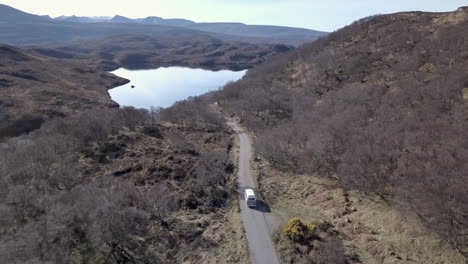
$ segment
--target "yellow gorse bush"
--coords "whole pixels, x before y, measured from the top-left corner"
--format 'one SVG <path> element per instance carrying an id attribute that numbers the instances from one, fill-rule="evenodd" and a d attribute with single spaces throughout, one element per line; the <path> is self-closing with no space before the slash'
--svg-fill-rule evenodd
<path id="1" fill-rule="evenodd" d="M 298 217 L 291 219 L 288 224 L 284 227 L 283 232 L 283 234 L 290 238 L 291 240 L 296 241 L 296 242 L 301 241 L 313 235 L 317 228 L 315 224 L 307 224 L 303 223 Z"/>

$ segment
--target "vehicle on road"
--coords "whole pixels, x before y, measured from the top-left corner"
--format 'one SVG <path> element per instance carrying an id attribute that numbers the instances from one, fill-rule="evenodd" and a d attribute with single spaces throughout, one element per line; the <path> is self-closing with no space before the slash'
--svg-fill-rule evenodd
<path id="1" fill-rule="evenodd" d="M 245 200 L 248 207 L 255 207 L 256 205 L 256 197 L 254 192 L 253 189 L 246 189 L 244 195 Z"/>

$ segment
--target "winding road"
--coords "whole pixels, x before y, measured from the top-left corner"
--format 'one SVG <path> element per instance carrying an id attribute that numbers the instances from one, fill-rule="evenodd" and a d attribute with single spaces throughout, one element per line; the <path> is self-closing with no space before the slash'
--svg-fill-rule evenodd
<path id="1" fill-rule="evenodd" d="M 255 190 L 250 163 L 252 152 L 251 153 L 252 147 L 249 135 L 238 125 L 234 119 L 228 119 L 227 125 L 233 129 L 238 134 L 240 142 L 238 179 L 239 187 L 241 213 L 248 243 L 249 250 L 252 263 L 257 264 L 278 264 L 280 263 L 274 247 L 267 219 L 270 210 L 268 206 L 260 200 L 257 200 L 257 208 L 250 208 L 246 206 L 243 193 L 246 188 L 251 188 Z"/>

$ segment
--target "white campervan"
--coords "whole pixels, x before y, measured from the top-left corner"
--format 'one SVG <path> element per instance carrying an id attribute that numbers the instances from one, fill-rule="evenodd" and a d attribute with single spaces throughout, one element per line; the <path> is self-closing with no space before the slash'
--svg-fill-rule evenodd
<path id="1" fill-rule="evenodd" d="M 245 200 L 248 207 L 255 207 L 256 205 L 256 199 L 254 191 L 251 189 L 246 189 L 244 195 Z"/>

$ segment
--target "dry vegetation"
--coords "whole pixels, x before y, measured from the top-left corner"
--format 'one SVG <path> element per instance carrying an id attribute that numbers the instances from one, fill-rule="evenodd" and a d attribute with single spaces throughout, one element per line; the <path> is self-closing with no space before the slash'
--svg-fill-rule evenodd
<path id="1" fill-rule="evenodd" d="M 403 207 L 402 216 L 412 211 L 428 230 L 437 234 L 468 257 L 468 177 L 468 143 L 466 135 L 468 128 L 468 102 L 464 94 L 468 84 L 468 48 L 466 40 L 468 33 L 468 9 L 461 8 L 453 13 L 404 13 L 366 18 L 313 43 L 305 45 L 248 72 L 242 81 L 230 84 L 217 94 L 217 99 L 225 111 L 238 116 L 244 125 L 257 136 L 255 143 L 258 152 L 279 171 L 312 174 L 337 181 L 346 190 L 357 190 Z M 284 183 L 292 180 L 285 176 Z"/>
<path id="2" fill-rule="evenodd" d="M 396 207 L 377 196 L 364 195 L 356 191 L 347 191 L 339 187 L 335 181 L 316 176 L 286 173 L 277 170 L 261 158 L 257 158 L 253 165 L 264 198 L 279 217 L 281 226 L 287 227 L 288 221 L 297 216 L 302 222 L 317 226 L 312 236 L 305 240 L 296 241 L 289 238 L 286 228 L 279 230 L 275 238 L 276 246 L 284 263 L 373 263 L 377 264 L 416 263 L 466 263 L 463 255 L 456 251 L 445 241 L 422 225 L 417 215 L 413 212 Z"/>
<path id="3" fill-rule="evenodd" d="M 181 110 L 186 106 L 197 112 L 199 117 L 192 120 L 190 112 L 184 111 L 176 117 L 169 111 L 155 111 L 151 112 L 129 108 L 100 110 L 95 110 L 74 116 L 54 119 L 28 135 L 11 139 L 0 145 L 2 153 L 0 157 L 1 182 L 0 223 L 0 263 L 245 263 L 247 258 L 244 238 L 237 207 L 234 167 L 231 161 L 232 138 L 230 134 L 202 103 L 182 102 L 175 107 Z"/>

